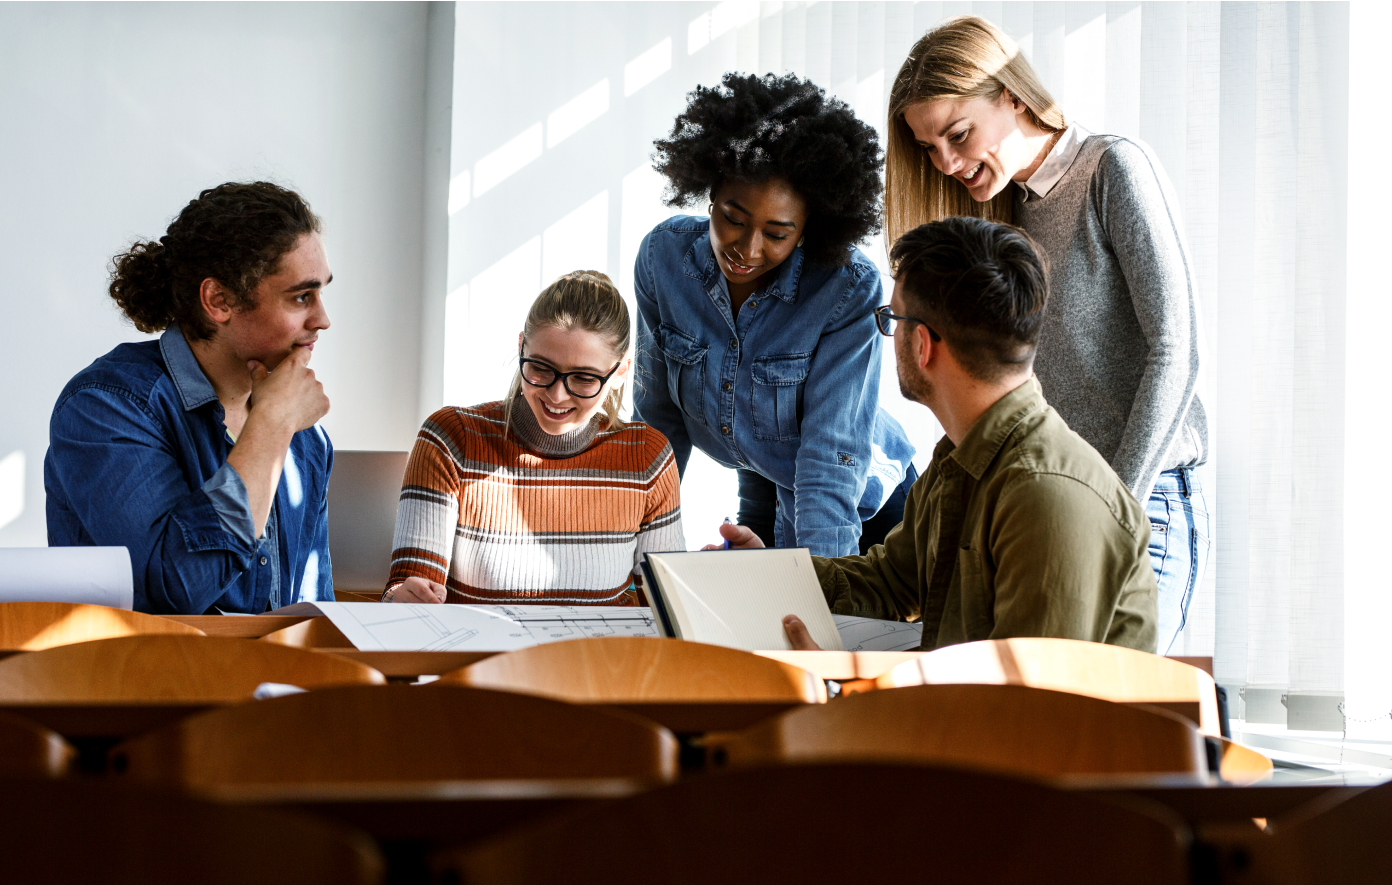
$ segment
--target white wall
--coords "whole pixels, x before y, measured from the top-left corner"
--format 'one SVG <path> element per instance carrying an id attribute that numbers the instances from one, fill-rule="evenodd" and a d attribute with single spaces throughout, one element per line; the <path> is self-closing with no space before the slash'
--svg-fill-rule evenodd
<path id="1" fill-rule="evenodd" d="M 325 296 L 332 324 L 313 359 L 334 406 L 323 423 L 340 449 L 408 449 L 417 426 L 420 369 L 423 198 L 428 3 L 67 4 L 2 3 L 0 11 L 0 347 L 7 374 L 0 394 L 0 546 L 46 544 L 42 474 L 49 416 L 58 393 L 71 375 L 118 343 L 144 337 L 122 320 L 106 293 L 108 259 L 136 237 L 158 237 L 175 214 L 202 189 L 232 179 L 269 178 L 299 190 L 324 219 L 326 244 L 335 279 Z"/>

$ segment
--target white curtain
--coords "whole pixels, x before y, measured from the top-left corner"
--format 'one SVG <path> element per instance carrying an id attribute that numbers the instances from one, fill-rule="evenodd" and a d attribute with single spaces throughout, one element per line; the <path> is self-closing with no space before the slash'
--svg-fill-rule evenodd
<path id="1" fill-rule="evenodd" d="M 887 93 L 912 42 L 945 17 L 969 13 L 989 18 L 1017 40 L 1067 114 L 1094 130 L 1140 138 L 1157 150 L 1181 201 L 1199 286 L 1206 334 L 1201 392 L 1212 421 L 1210 463 L 1201 473 L 1215 521 L 1212 556 L 1182 640 L 1186 654 L 1214 655 L 1217 680 L 1229 687 L 1236 716 L 1298 728 L 1339 729 L 1343 682 L 1343 561 L 1344 335 L 1348 103 L 1348 5 L 1344 3 L 861 2 L 731 3 L 466 3 L 457 5 L 445 400 L 465 404 L 500 397 L 509 377 L 520 317 L 545 280 L 584 266 L 608 271 L 629 296 L 634 249 L 649 228 L 672 212 L 660 203 L 661 182 L 648 166 L 652 140 L 667 133 L 690 88 L 715 83 L 724 71 L 797 73 L 821 84 L 883 133 Z M 695 458 L 682 487 L 690 544 L 704 542 L 735 504 L 733 475 Z M 927 410 L 901 400 L 887 353 L 882 399 L 928 455 L 940 431 Z M 877 240 L 862 247 L 883 264 L 883 244 Z"/>

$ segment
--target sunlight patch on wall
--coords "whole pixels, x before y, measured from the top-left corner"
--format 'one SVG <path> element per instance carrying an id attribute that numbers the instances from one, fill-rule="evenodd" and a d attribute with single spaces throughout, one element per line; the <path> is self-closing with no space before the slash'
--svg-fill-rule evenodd
<path id="1" fill-rule="evenodd" d="M 541 264 L 541 237 L 533 237 L 520 247 L 473 278 L 468 285 L 468 326 L 477 332 L 468 338 L 468 352 L 462 356 L 466 376 L 458 381 L 461 399 L 455 404 L 467 405 L 500 399 L 504 396 L 516 367 L 517 339 L 531 304 L 540 290 Z"/>
<path id="2" fill-rule="evenodd" d="M 539 157 L 543 149 L 542 125 L 539 121 L 478 161 L 474 168 L 474 198 L 479 197 Z"/>
<path id="3" fill-rule="evenodd" d="M 625 98 L 632 95 L 670 69 L 672 64 L 672 42 L 670 37 L 663 40 L 628 63 L 624 70 L 624 92 Z"/>
<path id="4" fill-rule="evenodd" d="M 0 527 L 7 525 L 23 514 L 25 503 L 25 475 L 26 459 L 23 450 L 16 450 L 0 460 Z"/>
<path id="5" fill-rule="evenodd" d="M 471 178 L 469 170 L 465 170 L 452 178 L 449 185 L 448 202 L 448 215 L 452 216 L 456 214 L 469 204 L 470 196 L 470 186 Z"/>
<path id="6" fill-rule="evenodd" d="M 548 116 L 546 124 L 546 148 L 552 148 L 608 111 L 609 107 L 609 80 L 605 78 L 556 110 Z"/>
<path id="7" fill-rule="evenodd" d="M 577 270 L 597 270 L 607 273 L 608 193 L 605 189 L 543 232 L 541 276 L 542 284 L 546 285 L 566 273 Z"/>

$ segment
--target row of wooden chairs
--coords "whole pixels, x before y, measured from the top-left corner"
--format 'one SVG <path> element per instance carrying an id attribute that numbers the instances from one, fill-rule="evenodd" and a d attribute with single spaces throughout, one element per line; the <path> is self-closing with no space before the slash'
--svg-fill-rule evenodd
<path id="1" fill-rule="evenodd" d="M 611 707 L 575 704 L 531 695 L 439 684 L 423 687 L 400 685 L 326 688 L 263 701 L 231 705 L 189 717 L 123 743 L 112 751 L 110 769 L 124 778 L 196 787 L 261 784 L 541 778 L 635 778 L 662 783 L 678 776 L 679 744 L 666 728 Z M 1200 777 L 1207 773 L 1206 746 L 1191 723 L 1168 711 L 1112 703 L 1073 694 L 1017 686 L 949 685 L 915 687 L 855 696 L 826 705 L 804 705 L 738 733 L 708 736 L 706 746 L 714 767 L 746 768 L 780 764 L 868 761 L 958 765 L 1024 776 L 1170 774 Z M 71 755 L 59 739 L 25 723 L 14 723 L 34 769 L 60 774 Z"/>

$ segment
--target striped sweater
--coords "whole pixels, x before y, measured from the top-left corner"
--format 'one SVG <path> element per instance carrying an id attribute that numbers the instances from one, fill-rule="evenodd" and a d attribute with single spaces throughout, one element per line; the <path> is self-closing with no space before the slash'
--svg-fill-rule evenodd
<path id="1" fill-rule="evenodd" d="M 541 430 L 525 400 L 518 396 L 509 430 L 503 401 L 467 408 L 447 407 L 433 414 L 422 426 L 407 466 L 396 520 L 389 588 L 414 575 L 447 585 L 449 603 L 633 604 L 637 598 L 628 589 L 635 564 L 643 553 L 684 549 L 679 503 L 679 478 L 671 447 L 661 432 L 636 421 L 619 430 L 602 430 L 604 416 L 569 434 L 553 436 Z"/>

